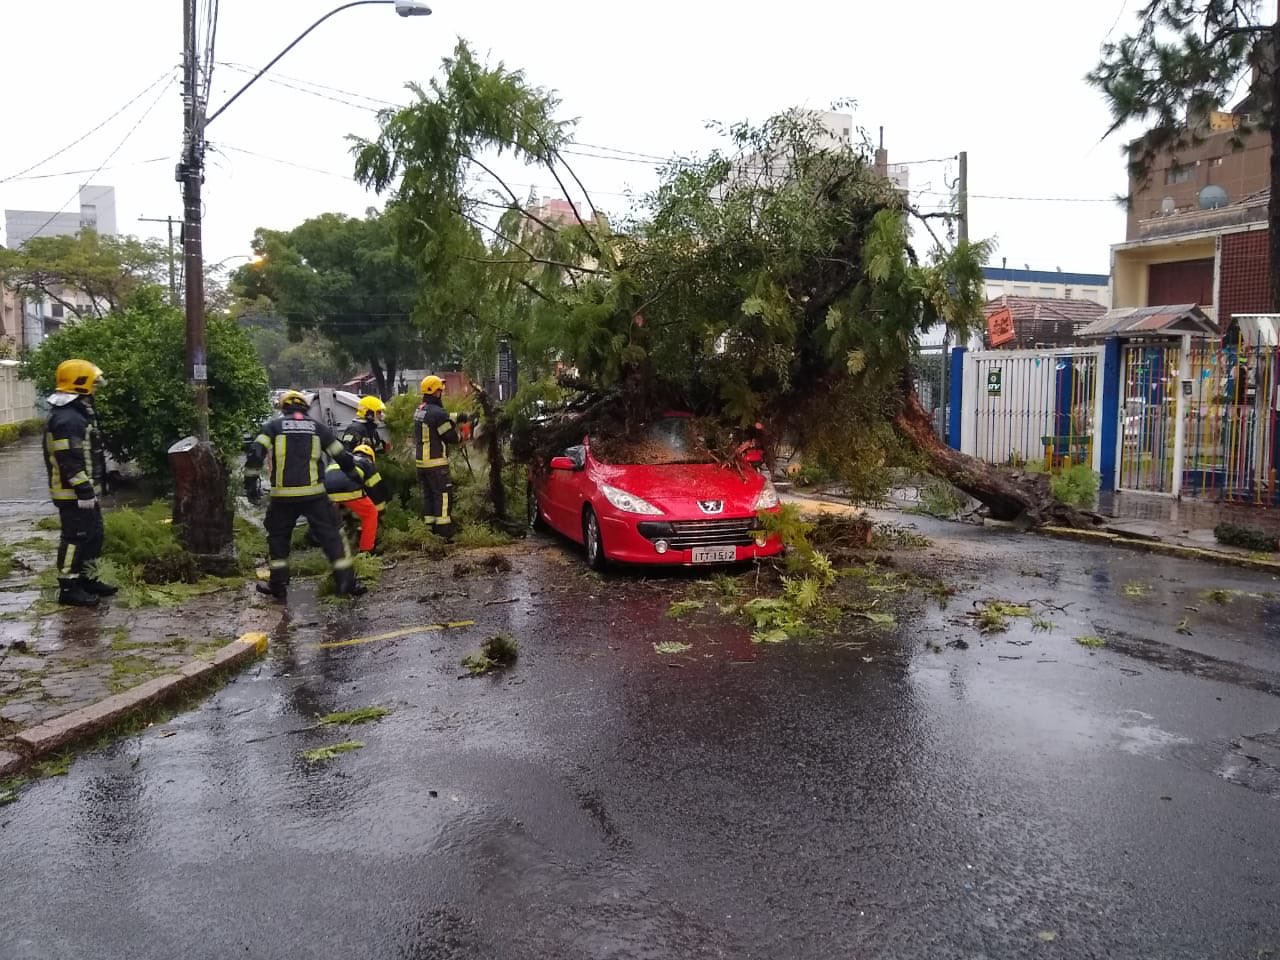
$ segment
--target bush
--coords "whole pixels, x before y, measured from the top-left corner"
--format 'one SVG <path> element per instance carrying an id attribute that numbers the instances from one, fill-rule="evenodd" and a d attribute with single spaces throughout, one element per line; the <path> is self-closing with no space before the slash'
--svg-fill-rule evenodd
<path id="1" fill-rule="evenodd" d="M 31 354 L 25 371 L 45 392 L 53 390 L 55 369 L 60 362 L 73 356 L 88 359 L 103 369 L 107 381 L 96 403 L 106 448 L 121 464 L 135 460 L 144 474 L 154 479 L 169 476 L 168 446 L 194 431 L 194 408 L 185 373 L 185 322 L 182 314 L 165 303 L 158 289 L 141 291 L 127 309 L 101 318 L 90 318 L 63 327 Z M 210 317 L 207 328 L 211 437 L 225 456 L 233 459 L 242 452 L 241 434 L 268 413 L 266 374 L 245 332 L 233 321 L 224 317 Z"/>
<path id="2" fill-rule="evenodd" d="M 167 503 L 158 501 L 138 510 L 127 508 L 104 512 L 105 539 L 102 558 L 122 569 L 134 573 L 141 582 L 154 584 L 177 582 L 195 583 L 199 578 L 199 571 L 180 543 L 170 518 L 171 508 Z"/>
<path id="3" fill-rule="evenodd" d="M 0 424 L 0 446 L 10 444 L 17 441 L 21 435 L 18 424 L 14 423 Z"/>
<path id="4" fill-rule="evenodd" d="M 1215 538 L 1222 544 L 1240 547 L 1260 552 L 1277 552 L 1280 548 L 1280 543 L 1275 535 L 1254 527 L 1242 526 L 1224 522 L 1218 524 L 1214 529 Z"/>
<path id="5" fill-rule="evenodd" d="M 1052 475 L 1051 482 L 1051 489 L 1055 498 L 1064 503 L 1074 506 L 1085 508 L 1091 507 L 1094 503 L 1098 492 L 1100 481 L 1099 474 L 1086 464 L 1077 464 Z"/>

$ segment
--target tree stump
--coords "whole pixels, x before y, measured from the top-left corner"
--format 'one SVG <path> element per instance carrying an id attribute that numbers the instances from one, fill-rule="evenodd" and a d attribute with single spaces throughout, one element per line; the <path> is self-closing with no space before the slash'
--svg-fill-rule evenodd
<path id="1" fill-rule="evenodd" d="M 222 576 L 234 574 L 238 568 L 233 532 L 233 513 L 228 492 L 229 476 L 228 470 L 211 443 L 188 437 L 170 446 L 168 455 L 175 486 L 173 521 L 178 528 L 181 540 L 201 571 Z"/>

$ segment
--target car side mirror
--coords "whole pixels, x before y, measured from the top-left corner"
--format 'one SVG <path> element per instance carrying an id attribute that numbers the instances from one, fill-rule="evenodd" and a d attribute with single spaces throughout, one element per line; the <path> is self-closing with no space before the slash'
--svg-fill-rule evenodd
<path id="1" fill-rule="evenodd" d="M 567 456 L 557 456 L 550 459 L 549 465 L 551 470 L 573 471 L 578 467 L 573 459 Z"/>

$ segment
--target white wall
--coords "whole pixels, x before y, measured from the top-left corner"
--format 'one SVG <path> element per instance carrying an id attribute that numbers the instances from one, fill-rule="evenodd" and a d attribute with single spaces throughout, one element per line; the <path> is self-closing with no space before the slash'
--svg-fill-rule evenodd
<path id="1" fill-rule="evenodd" d="M 1109 309 L 1111 305 L 1110 286 L 1096 286 L 1007 281 L 997 280 L 986 280 L 985 285 L 988 300 L 1004 296 L 1039 297 L 1058 299 L 1074 299 L 1095 302 Z"/>
<path id="2" fill-rule="evenodd" d="M 12 423 L 37 417 L 35 385 L 33 381 L 19 379 L 19 366 L 16 361 L 0 360 L 0 423 Z"/>

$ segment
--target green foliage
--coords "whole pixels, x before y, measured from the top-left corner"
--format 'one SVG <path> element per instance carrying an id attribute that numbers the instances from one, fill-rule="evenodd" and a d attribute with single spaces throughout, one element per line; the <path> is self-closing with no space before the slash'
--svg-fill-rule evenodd
<path id="1" fill-rule="evenodd" d="M 518 657 L 518 642 L 508 634 L 503 633 L 491 636 L 482 643 L 480 651 L 471 653 L 462 659 L 461 665 L 466 668 L 471 676 L 478 676 L 511 665 Z"/>
<path id="2" fill-rule="evenodd" d="M 1262 552 L 1273 553 L 1280 549 L 1280 543 L 1275 535 L 1259 528 L 1223 522 L 1215 526 L 1214 533 L 1216 540 L 1223 544 Z"/>
<path id="3" fill-rule="evenodd" d="M 166 282 L 167 248 L 155 241 L 143 241 L 131 236 L 100 235 L 92 229 L 85 229 L 73 236 L 39 236 L 30 238 L 17 249 L 0 249 L 0 279 L 26 301 L 48 299 L 63 306 L 69 316 L 82 319 L 120 310 L 128 306 L 137 294 Z"/>
<path id="4" fill-rule="evenodd" d="M 1252 94 L 1251 117 L 1237 116 L 1239 124 L 1229 141 L 1238 150 L 1252 131 L 1268 128 L 1272 114 L 1268 45 L 1274 30 L 1274 7 L 1260 3 L 1231 0 L 1147 0 L 1137 12 L 1138 30 L 1114 42 L 1104 43 L 1099 64 L 1085 78 L 1102 92 L 1113 117 L 1108 135 L 1136 122 L 1146 127 L 1145 133 L 1127 147 L 1131 173 L 1141 182 L 1147 182 L 1156 157 L 1163 153 L 1176 156 L 1202 140 L 1206 130 L 1187 119 L 1225 108 L 1245 92 Z M 1259 81 L 1251 91 L 1243 80 L 1253 68 L 1259 70 Z"/>
<path id="5" fill-rule="evenodd" d="M 684 600 L 673 602 L 669 607 L 666 614 L 669 618 L 675 619 L 679 619 L 690 613 L 700 610 L 705 606 L 705 602 L 698 600 Z"/>
<path id="6" fill-rule="evenodd" d="M 379 720 L 391 714 L 391 709 L 375 706 L 329 713 L 323 716 L 317 721 L 320 726 L 332 725 L 349 726 Z"/>
<path id="7" fill-rule="evenodd" d="M 1030 606 L 997 600 L 987 600 L 975 608 L 970 615 L 983 635 L 1007 632 L 1011 618 L 1031 616 Z"/>
<path id="8" fill-rule="evenodd" d="M 455 546 L 461 549 L 487 548 L 504 546 L 514 542 L 512 537 L 482 522 L 464 524 L 458 531 L 453 542 Z"/>
<path id="9" fill-rule="evenodd" d="M 655 652 L 660 655 L 677 655 L 687 652 L 692 648 L 691 644 L 675 641 L 654 642 L 652 645 Z"/>
<path id="10" fill-rule="evenodd" d="M 88 359 L 103 369 L 107 380 L 95 402 L 107 449 L 120 462 L 136 461 L 145 476 L 161 480 L 169 476 L 167 450 L 172 443 L 194 431 L 194 409 L 185 374 L 185 322 L 181 313 L 165 304 L 158 290 L 147 288 L 135 292 L 131 305 L 122 311 L 65 326 L 43 342 L 29 357 L 27 372 L 44 392 L 53 390 L 54 372 L 60 362 L 73 356 Z M 211 437 L 225 457 L 236 457 L 242 449 L 242 433 L 268 413 L 266 374 L 247 337 L 233 320 L 212 316 L 207 323 L 207 339 Z"/>
<path id="11" fill-rule="evenodd" d="M 0 447 L 12 443 L 26 436 L 37 434 L 43 431 L 44 423 L 42 419 L 35 418 L 12 423 L 6 423 L 0 424 Z"/>
<path id="12" fill-rule="evenodd" d="M 7 577 L 14 568 L 15 562 L 12 549 L 5 545 L 0 543 L 0 579 Z"/>
<path id="13" fill-rule="evenodd" d="M 381 535 L 384 551 L 389 554 L 406 553 L 421 554 L 433 557 L 443 557 L 448 551 L 448 546 L 445 541 L 436 535 L 433 524 L 428 524 L 420 516 L 406 516 L 403 527 L 390 529 Z"/>
<path id="14" fill-rule="evenodd" d="M 362 741 L 351 740 L 303 751 L 300 755 L 301 759 L 308 764 L 315 764 L 329 761 L 345 753 L 362 749 L 365 745 Z"/>
<path id="15" fill-rule="evenodd" d="M 1052 475 L 1051 488 L 1055 498 L 1070 505 L 1086 508 L 1092 507 L 1096 499 L 1100 483 L 1100 475 L 1086 464 L 1076 464 Z"/>
<path id="16" fill-rule="evenodd" d="M 235 312 L 239 322 L 246 332 L 267 372 L 271 386 L 304 388 L 346 382 L 355 372 L 355 364 L 319 332 L 312 330 L 298 330 L 290 331 L 286 320 L 274 311 L 274 305 L 264 297 L 257 301 L 237 304 Z"/>
<path id="17" fill-rule="evenodd" d="M 416 356 L 413 346 L 417 341 L 410 321 L 418 288 L 412 266 L 401 257 L 394 241 L 392 215 L 369 210 L 363 219 L 333 213 L 321 214 L 286 232 L 260 228 L 254 236 L 254 247 L 261 259 L 238 270 L 233 281 L 237 295 L 246 300 L 266 299 L 287 322 L 291 337 L 300 339 L 306 331 L 317 330 L 349 360 L 370 367 L 383 400 L 392 397 L 398 371 Z"/>
<path id="18" fill-rule="evenodd" d="M 1096 649 L 1105 645 L 1105 640 L 1095 635 L 1087 635 L 1075 638 L 1076 643 L 1087 648 Z"/>
<path id="19" fill-rule="evenodd" d="M 920 508 L 925 514 L 946 519 L 954 518 L 958 514 L 964 503 L 964 497 L 955 487 L 941 479 L 933 478 L 926 481 L 919 491 Z"/>

